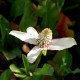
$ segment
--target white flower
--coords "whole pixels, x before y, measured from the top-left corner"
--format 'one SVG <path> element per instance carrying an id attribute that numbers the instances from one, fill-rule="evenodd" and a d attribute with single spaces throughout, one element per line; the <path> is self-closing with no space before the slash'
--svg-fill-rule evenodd
<path id="1" fill-rule="evenodd" d="M 42 32 L 38 34 L 38 33 L 33 27 L 29 27 L 28 29 L 27 27 L 27 32 L 16 31 L 14 30 L 9 33 L 10 34 L 20 39 L 21 40 L 31 44 L 37 45 L 28 53 L 27 57 L 30 63 L 36 62 L 35 61 L 41 52 L 41 51 L 46 50 L 44 51 L 51 50 L 61 50 L 72 47 L 74 45 L 76 45 L 76 41 L 72 38 L 64 38 L 56 39 L 52 39 L 52 31 L 51 30 L 47 28 L 43 30 L 42 31 Z"/>

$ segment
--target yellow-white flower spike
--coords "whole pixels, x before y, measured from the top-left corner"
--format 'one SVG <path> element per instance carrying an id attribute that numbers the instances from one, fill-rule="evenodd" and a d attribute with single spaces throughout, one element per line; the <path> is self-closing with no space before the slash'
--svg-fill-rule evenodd
<path id="1" fill-rule="evenodd" d="M 40 33 L 38 38 L 37 41 L 38 46 L 42 48 L 46 48 L 49 43 L 51 42 L 52 38 L 52 31 L 50 29 L 46 28 L 47 29 L 42 30 L 42 32 Z"/>

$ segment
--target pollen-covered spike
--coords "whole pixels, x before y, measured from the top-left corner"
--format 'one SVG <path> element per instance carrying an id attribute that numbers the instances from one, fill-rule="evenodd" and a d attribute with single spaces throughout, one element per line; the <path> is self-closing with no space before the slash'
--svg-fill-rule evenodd
<path id="1" fill-rule="evenodd" d="M 45 29 L 41 31 L 43 32 L 40 33 L 43 33 L 47 35 L 47 34 L 51 34 L 53 32 L 48 28 Z"/>
<path id="2" fill-rule="evenodd" d="M 43 30 L 42 31 L 39 35 L 39 37 L 37 41 L 38 45 L 42 48 L 48 47 L 46 46 L 51 42 L 52 38 L 52 31 L 49 29 L 47 28 Z"/>

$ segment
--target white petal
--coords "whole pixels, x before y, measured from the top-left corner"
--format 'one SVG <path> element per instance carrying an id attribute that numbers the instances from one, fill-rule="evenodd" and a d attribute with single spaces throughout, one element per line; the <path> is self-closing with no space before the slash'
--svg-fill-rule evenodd
<path id="1" fill-rule="evenodd" d="M 41 49 L 37 46 L 36 46 L 28 53 L 27 57 L 30 63 L 33 63 L 37 58 L 41 52 Z"/>
<path id="2" fill-rule="evenodd" d="M 76 41 L 72 38 L 62 38 L 58 39 L 53 39 L 48 47 L 49 50 L 61 50 L 72 47 L 73 45 L 77 45 Z"/>
<path id="3" fill-rule="evenodd" d="M 38 38 L 38 34 L 39 35 L 37 31 L 32 27 L 28 27 L 30 28 L 27 28 L 27 33 L 31 34 L 32 35 L 36 38 Z"/>
<path id="4" fill-rule="evenodd" d="M 36 44 L 36 39 L 31 35 L 25 32 L 17 31 L 14 30 L 9 33 L 10 34 L 18 38 L 23 41 L 27 42 L 31 44 L 35 44 L 36 46 L 37 42 Z"/>

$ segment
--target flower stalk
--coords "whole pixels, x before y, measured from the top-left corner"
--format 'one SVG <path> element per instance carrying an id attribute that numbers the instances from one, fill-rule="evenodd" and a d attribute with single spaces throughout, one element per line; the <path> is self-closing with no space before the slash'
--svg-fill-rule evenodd
<path id="1" fill-rule="evenodd" d="M 32 73 L 35 71 L 38 66 L 41 59 L 42 53 L 41 51 L 41 53 L 38 57 L 34 65 L 34 68 L 32 69 Z"/>

